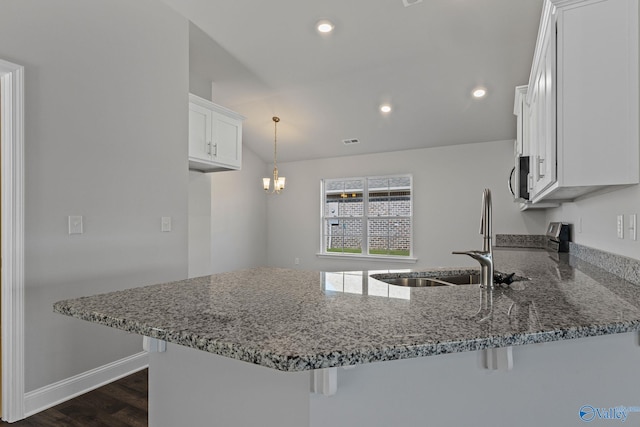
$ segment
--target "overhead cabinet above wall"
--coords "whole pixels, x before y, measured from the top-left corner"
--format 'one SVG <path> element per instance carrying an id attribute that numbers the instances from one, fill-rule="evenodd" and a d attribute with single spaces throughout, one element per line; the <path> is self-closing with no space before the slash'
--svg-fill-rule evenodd
<path id="1" fill-rule="evenodd" d="M 207 172 L 241 169 L 242 155 L 242 123 L 244 117 L 234 112 L 190 93 L 189 98 L 189 169 Z"/>
<path id="2" fill-rule="evenodd" d="M 521 155 L 528 156 L 529 174 L 528 178 L 529 204 L 568 201 L 604 187 L 637 184 L 640 178 L 639 130 L 638 49 L 638 0 L 546 0 L 543 11 L 528 87 L 516 91 L 516 112 L 518 116 L 518 140 L 516 144 L 516 163 Z"/>

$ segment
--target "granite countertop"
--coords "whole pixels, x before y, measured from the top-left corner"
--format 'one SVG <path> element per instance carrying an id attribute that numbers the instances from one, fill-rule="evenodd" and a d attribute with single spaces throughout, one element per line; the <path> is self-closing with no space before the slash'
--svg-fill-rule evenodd
<path id="1" fill-rule="evenodd" d="M 561 340 L 640 330 L 640 287 L 632 284 L 567 254 L 556 254 L 534 249 L 494 249 L 496 270 L 531 278 L 493 291 L 493 317 L 481 323 L 477 314 L 486 291 L 473 285 L 409 288 L 394 286 L 369 277 L 373 272 L 326 273 L 275 268 L 259 268 L 226 273 L 57 302 L 54 312 L 283 371 L 298 371 L 533 343 Z"/>

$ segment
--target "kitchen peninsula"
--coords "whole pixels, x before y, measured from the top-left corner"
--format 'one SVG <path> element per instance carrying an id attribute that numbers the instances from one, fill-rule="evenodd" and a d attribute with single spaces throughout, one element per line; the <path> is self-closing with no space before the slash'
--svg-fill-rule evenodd
<path id="1" fill-rule="evenodd" d="M 149 353 L 149 418 L 151 426 L 190 425 L 235 426 L 373 426 L 482 425 L 481 419 L 492 425 L 581 425 L 580 408 L 587 404 L 595 407 L 640 406 L 640 375 L 634 367 L 640 359 L 635 331 L 640 330 L 640 288 L 573 257 L 529 249 L 495 250 L 496 269 L 530 278 L 493 291 L 492 317 L 481 323 L 477 314 L 487 292 L 471 285 L 412 288 L 398 287 L 370 277 L 374 272 L 325 273 L 272 268 L 256 268 L 58 302 L 53 308 L 56 312 L 168 342 L 166 352 Z M 493 348 L 501 348 L 503 361 L 495 366 Z"/>

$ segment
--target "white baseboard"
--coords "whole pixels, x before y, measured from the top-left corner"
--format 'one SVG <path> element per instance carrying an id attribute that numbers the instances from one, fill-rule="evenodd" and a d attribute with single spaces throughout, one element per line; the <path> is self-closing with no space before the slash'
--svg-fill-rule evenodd
<path id="1" fill-rule="evenodd" d="M 141 352 L 136 354 L 85 372 L 55 383 L 43 387 L 36 390 L 25 393 L 24 405 L 25 411 L 25 418 L 49 408 L 107 384 L 148 367 L 148 352 Z"/>

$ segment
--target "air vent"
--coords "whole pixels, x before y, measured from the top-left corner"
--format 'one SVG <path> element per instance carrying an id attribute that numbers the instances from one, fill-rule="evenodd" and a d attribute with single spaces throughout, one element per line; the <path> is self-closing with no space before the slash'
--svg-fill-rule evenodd
<path id="1" fill-rule="evenodd" d="M 344 139 L 343 142 L 344 145 L 349 145 L 358 144 L 361 142 L 357 139 L 353 138 L 354 139 Z"/>
<path id="2" fill-rule="evenodd" d="M 403 0 L 403 3 L 405 7 L 407 7 L 415 5 L 419 3 L 422 3 L 423 0 Z"/>

